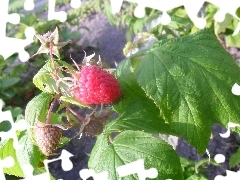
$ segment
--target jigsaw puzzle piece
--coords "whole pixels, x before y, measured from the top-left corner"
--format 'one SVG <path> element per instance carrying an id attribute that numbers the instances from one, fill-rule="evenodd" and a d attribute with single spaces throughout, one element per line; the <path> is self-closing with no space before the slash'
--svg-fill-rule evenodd
<path id="1" fill-rule="evenodd" d="M 16 13 L 8 14 L 8 10 L 9 0 L 5 0 L 1 2 L 0 11 L 0 17 L 4 17 L 5 18 L 0 18 L 0 37 L 1 41 L 0 46 L 0 54 L 6 59 L 16 52 L 19 54 L 19 59 L 24 62 L 28 60 L 30 56 L 24 49 L 24 47 L 25 47 L 33 42 L 33 37 L 35 33 L 35 32 L 34 28 L 30 27 L 26 28 L 25 33 L 26 37 L 25 41 L 24 39 L 11 38 L 6 36 L 6 26 L 8 22 L 12 24 L 16 24 L 20 23 L 20 15 Z"/>
<path id="2" fill-rule="evenodd" d="M 48 170 L 46 173 L 39 174 L 37 175 L 33 175 L 33 171 L 34 171 L 33 167 L 30 165 L 26 165 L 23 167 L 24 175 L 25 173 L 25 178 L 21 180 L 51 180 L 50 175 Z"/>
<path id="3" fill-rule="evenodd" d="M 54 20 L 54 19 L 58 20 L 62 22 L 65 22 L 67 18 L 67 13 L 63 11 L 56 12 L 55 9 L 56 0 L 49 0 L 48 3 L 48 20 L 51 21 L 49 20 Z"/>
<path id="4" fill-rule="evenodd" d="M 25 175 L 25 179 L 22 180 L 50 180 L 50 173 L 48 168 L 48 164 L 52 162 L 54 162 L 60 160 L 62 161 L 62 169 L 65 171 L 70 171 L 73 167 L 73 165 L 70 159 L 73 155 L 66 150 L 63 149 L 60 156 L 57 158 L 52 159 L 50 160 L 46 159 L 43 161 L 46 172 L 41 174 L 35 175 L 33 175 L 33 173 L 34 169 L 33 169 L 32 165 L 25 165 L 23 168 L 24 173 Z"/>
<path id="5" fill-rule="evenodd" d="M 34 9 L 34 0 L 25 0 L 24 7 L 25 10 L 30 11 Z"/>
<path id="6" fill-rule="evenodd" d="M 11 123 L 11 128 L 10 130 L 6 132 L 2 131 L 0 132 L 0 136 L 2 140 L 2 141 L 7 140 L 11 138 L 13 139 L 13 144 L 15 149 L 20 149 L 21 147 L 18 141 L 18 137 L 17 136 L 16 131 L 22 131 L 27 129 L 28 127 L 28 125 L 26 121 L 24 120 L 20 120 L 15 123 L 13 120 L 12 114 L 10 110 L 6 111 L 3 112 L 2 109 L 4 105 L 4 103 L 0 98 L 0 123 L 4 121 L 9 121 L 10 125 Z"/>
<path id="7" fill-rule="evenodd" d="M 238 19 L 239 19 L 236 15 L 236 11 L 240 6 L 240 1 L 230 0 L 228 2 L 224 1 L 212 0 L 208 0 L 208 2 L 218 7 L 219 9 L 219 11 L 215 14 L 214 18 L 217 22 L 221 22 L 225 19 L 225 15 L 228 13 L 232 15 L 234 17 Z"/>
<path id="8" fill-rule="evenodd" d="M 71 0 L 70 4 L 72 8 L 74 8 L 75 9 L 80 7 L 81 5 L 81 0 Z"/>
<path id="9" fill-rule="evenodd" d="M 74 155 L 70 153 L 66 150 L 63 149 L 60 156 L 57 158 L 56 158 L 49 160 L 48 159 L 44 160 L 44 165 L 47 171 L 48 171 L 48 164 L 52 162 L 54 162 L 60 160 L 61 160 L 61 165 L 63 170 L 65 171 L 69 171 L 73 168 L 73 164 L 71 160 L 70 161 L 70 157 L 74 156 Z"/>
<path id="10" fill-rule="evenodd" d="M 95 173 L 95 171 L 90 169 L 83 169 L 80 171 L 79 172 L 80 179 L 81 177 L 83 180 L 87 180 L 88 178 L 93 177 L 94 179 L 95 180 L 108 180 L 108 172 L 106 171 L 98 173 Z"/>
<path id="11" fill-rule="evenodd" d="M 26 62 L 30 57 L 29 53 L 24 49 L 25 47 L 33 42 L 33 38 L 35 34 L 35 29 L 31 27 L 27 27 L 25 30 L 25 34 L 26 38 L 25 40 L 21 39 L 14 38 L 10 37 L 4 37 L 1 39 L 2 41 L 0 44 L 0 54 L 6 59 L 12 55 L 13 54 L 17 52 L 19 54 L 19 58 L 22 62 Z"/>
<path id="12" fill-rule="evenodd" d="M 231 171 L 227 170 L 226 171 L 226 176 L 218 175 L 216 176 L 214 180 L 236 180 L 240 179 L 240 171 L 236 172 Z"/>
<path id="13" fill-rule="evenodd" d="M 136 161 L 119 167 L 116 169 L 119 175 L 119 177 L 124 177 L 133 174 L 137 174 L 139 180 L 146 180 L 146 178 L 156 178 L 158 176 L 158 172 L 156 168 L 151 168 L 147 170 L 145 169 L 144 164 L 144 160 L 142 159 L 140 159 Z"/>
<path id="14" fill-rule="evenodd" d="M 2 160 L 0 158 L 0 179 L 2 180 L 6 180 L 4 175 L 3 168 L 9 168 L 14 166 L 14 159 L 10 156 L 6 157 L 6 158 Z"/>
<path id="15" fill-rule="evenodd" d="M 193 0 L 160 0 L 162 1 L 154 0 L 147 0 L 149 1 L 141 0 L 125 0 L 127 1 L 138 4 L 134 12 L 134 15 L 139 18 L 140 18 L 144 17 L 145 13 L 145 8 L 147 7 L 161 11 L 162 11 L 162 15 L 158 18 L 154 20 L 156 25 L 160 23 L 164 25 L 168 25 L 171 21 L 171 17 L 167 14 L 167 10 L 168 11 L 181 6 L 185 6 L 184 7 L 190 19 L 192 20 L 196 27 L 200 29 L 204 28 L 206 25 L 206 20 L 202 17 L 198 17 L 198 13 L 203 6 L 205 2 L 205 0 L 192 1 Z M 221 22 L 224 20 L 225 16 L 227 13 L 231 14 L 235 18 L 239 19 L 236 15 L 236 11 L 240 6 L 240 1 L 230 0 L 230 2 L 215 0 L 208 0 L 209 3 L 211 3 L 216 6 L 219 7 L 220 10 L 216 13 L 214 18 L 217 22 Z M 112 13 L 114 14 L 120 12 L 121 7 L 123 3 L 123 0 L 111 0 Z M 239 28 L 240 30 L 240 26 L 239 24 Z"/>
<path id="16" fill-rule="evenodd" d="M 8 14 L 8 10 L 9 0 L 3 0 L 5 1 L 1 1 L 0 12 L 0 17 L 4 17 L 5 18 L 0 18 L 0 39 L 1 39 L 6 36 L 6 26 L 7 22 L 8 22 L 12 24 L 18 24 L 20 22 L 20 18 L 19 14 L 15 13 L 12 14 Z"/>

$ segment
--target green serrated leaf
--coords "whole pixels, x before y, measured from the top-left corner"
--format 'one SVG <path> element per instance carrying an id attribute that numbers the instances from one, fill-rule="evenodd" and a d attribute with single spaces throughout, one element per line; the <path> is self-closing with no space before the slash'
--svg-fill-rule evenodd
<path id="1" fill-rule="evenodd" d="M 174 131 L 170 129 L 169 125 L 165 123 L 165 122 L 159 115 L 159 110 L 153 102 L 152 100 L 146 98 L 142 98 L 135 101 L 134 101 L 127 106 L 126 111 L 122 114 L 115 120 L 114 120 L 107 124 L 106 131 L 106 133 L 117 132 L 121 132 L 125 130 L 138 130 L 153 133 L 170 134 L 174 135 L 175 133 Z"/>
<path id="2" fill-rule="evenodd" d="M 126 112 L 125 111 L 126 109 L 129 104 L 134 101 L 140 98 L 146 97 L 145 93 L 138 84 L 137 81 L 135 74 L 132 72 L 131 63 L 130 59 L 126 59 L 126 60 L 121 62 L 115 72 L 116 77 L 120 85 L 123 96 L 123 97 L 119 103 L 118 103 L 113 106 L 116 111 L 120 113 Z"/>
<path id="3" fill-rule="evenodd" d="M 176 132 L 180 136 L 184 138 L 197 149 L 199 153 L 204 153 L 210 138 L 211 128 L 215 122 L 226 127 L 229 121 L 237 123 L 240 117 L 240 97 L 233 95 L 231 91 L 233 84 L 240 83 L 240 69 L 235 61 L 228 52 L 226 52 L 213 33 L 209 29 L 199 31 L 195 34 L 177 38 L 164 40 L 155 44 L 141 61 L 136 70 L 137 79 L 139 84 L 144 90 L 149 98 L 153 99 L 156 104 L 160 109 L 160 114 L 164 119 Z"/>
<path id="4" fill-rule="evenodd" d="M 49 103 L 51 102 L 52 98 L 53 98 L 51 94 L 45 93 L 44 92 L 40 94 L 32 99 L 27 105 L 25 111 L 25 118 L 29 125 L 34 126 L 37 120 L 44 122 L 46 121 L 47 112 L 49 107 Z"/>
<path id="5" fill-rule="evenodd" d="M 173 179 L 182 180 L 183 178 L 182 171 L 179 158 L 177 154 L 170 145 L 165 142 L 150 135 L 146 133 L 137 131 L 126 131 L 116 136 L 111 145 L 107 143 L 107 135 L 101 134 L 98 138 L 96 143 L 92 151 L 88 164 L 90 169 L 92 169 L 97 173 L 105 171 L 108 171 L 108 179 L 115 180 L 119 179 L 118 174 L 116 170 L 117 167 L 142 159 L 144 160 L 145 169 L 156 168 L 158 172 L 157 180 Z M 134 180 L 138 179 L 137 175 L 133 174 L 123 178 L 125 179 Z"/>
<path id="6" fill-rule="evenodd" d="M 17 176 L 20 177 L 24 177 L 24 174 L 21 168 L 19 163 L 18 162 L 16 155 L 16 152 L 13 146 L 13 140 L 11 139 L 9 139 L 6 144 L 2 147 L 0 149 L 0 159 L 4 159 L 10 156 L 11 157 L 14 159 L 14 166 L 13 166 L 9 168 L 3 168 L 4 173 L 11 175 Z"/>
<path id="7" fill-rule="evenodd" d="M 33 82 L 36 86 L 37 87 L 44 92 L 46 92 L 51 94 L 60 93 L 60 90 L 62 94 L 70 95 L 69 94 L 69 86 L 68 86 L 62 82 L 59 82 L 57 87 L 57 83 L 53 76 L 55 74 L 54 69 L 52 63 L 53 62 L 49 60 L 38 72 L 34 77 L 33 80 Z M 58 76 L 59 78 L 63 78 L 63 75 L 61 71 L 58 71 Z M 67 66 L 67 65 L 68 64 L 58 60 L 64 67 Z M 59 65 L 56 61 L 54 62 L 56 67 L 59 67 Z M 68 68 L 70 68 L 69 66 Z"/>
<path id="8" fill-rule="evenodd" d="M 54 75 L 54 71 L 51 60 L 50 62 L 49 60 L 38 72 L 34 77 L 33 79 L 33 83 L 41 90 L 45 92 L 52 93 L 52 94 L 57 93 L 59 93 L 57 88 L 56 83 L 52 76 L 53 73 Z"/>
<path id="9" fill-rule="evenodd" d="M 88 105 L 84 104 L 72 97 L 62 96 L 61 95 L 60 100 L 65 102 L 68 103 L 79 106 L 79 107 L 83 107 L 92 108 Z"/>
<path id="10" fill-rule="evenodd" d="M 64 67 L 68 69 L 69 70 L 74 70 L 72 71 L 76 70 L 72 67 L 74 66 L 72 66 L 66 62 L 62 60 L 55 60 L 59 65 Z"/>
<path id="11" fill-rule="evenodd" d="M 40 152 L 37 146 L 34 145 L 31 137 L 30 130 L 29 132 L 25 131 L 23 131 L 20 136 L 19 138 L 19 142 L 22 147 L 23 147 L 20 151 L 16 151 L 16 155 L 19 163 L 21 166 L 22 167 L 25 165 L 31 164 L 33 168 L 37 168 L 40 161 Z"/>
<path id="12" fill-rule="evenodd" d="M 230 168 L 232 168 L 240 163 L 240 148 L 238 148 L 237 152 L 231 155 L 230 159 L 229 160 L 229 164 Z"/>

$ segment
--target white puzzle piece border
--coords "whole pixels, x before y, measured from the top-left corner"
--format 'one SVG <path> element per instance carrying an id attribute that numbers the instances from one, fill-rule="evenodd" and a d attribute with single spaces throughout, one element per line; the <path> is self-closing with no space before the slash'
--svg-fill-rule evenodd
<path id="1" fill-rule="evenodd" d="M 24 48 L 33 42 L 33 38 L 35 34 L 36 33 L 34 28 L 32 27 L 28 27 L 25 29 L 25 33 L 26 39 L 21 39 L 9 37 L 6 36 L 6 26 L 8 22 L 12 24 L 19 24 L 20 22 L 20 17 L 18 13 L 16 13 L 8 14 L 8 12 L 9 0 L 3 0 L 1 1 L 0 12 L 0 17 L 4 17 L 5 18 L 0 18 L 0 41 L 1 39 L 0 48 L 0 55 L 1 55 L 6 59 L 15 53 L 18 53 L 19 57 L 19 61 L 26 62 L 30 57 L 29 53 Z M 66 21 L 67 17 L 67 13 L 63 11 L 55 12 L 55 6 L 56 0 L 48 0 L 48 20 L 54 20 L 54 19 L 58 20 L 62 22 Z M 25 0 L 24 6 L 25 10 L 29 11 L 34 9 L 34 1 L 32 0 Z M 81 4 L 81 0 L 71 0 L 71 4 L 70 2 L 72 8 L 79 8 Z"/>
<path id="2" fill-rule="evenodd" d="M 205 2 L 208 2 L 218 7 L 219 7 L 220 10 L 215 14 L 214 18 L 217 22 L 221 22 L 225 19 L 225 15 L 228 13 L 239 20 L 235 13 L 238 8 L 239 6 L 240 8 L 240 1 L 232 0 L 227 1 L 211 0 L 206 0 L 208 1 L 202 0 L 195 1 L 189 0 L 147 0 L 149 1 L 141 0 L 125 0 L 126 1 L 138 4 L 138 5 L 135 10 L 134 13 L 136 17 L 141 18 L 145 15 L 145 9 L 146 7 L 162 11 L 163 15 L 158 18 L 157 24 L 161 23 L 165 25 L 169 24 L 171 22 L 171 18 L 168 14 L 167 11 L 171 10 L 180 6 L 184 6 L 185 9 L 189 17 L 195 25 L 197 27 L 201 29 L 203 29 L 206 25 L 206 20 L 202 18 L 199 18 L 197 15 L 200 10 Z M 112 10 L 113 14 L 120 12 L 120 10 L 124 0 L 109 0 L 111 1 Z M 233 33 L 236 34 L 236 32 Z"/>
<path id="3" fill-rule="evenodd" d="M 217 22 L 222 22 L 224 19 L 226 14 L 228 13 L 239 20 L 235 13 L 238 7 L 240 7 L 240 1 L 232 0 L 225 1 L 213 0 L 207 0 L 209 1 L 201 0 L 196 1 L 188 0 L 129 0 L 124 0 L 134 3 L 138 4 L 134 12 L 135 16 L 139 18 L 143 17 L 145 14 L 145 8 L 147 7 L 159 10 L 163 12 L 162 16 L 154 20 L 150 26 L 154 26 L 160 23 L 164 24 L 168 24 L 171 22 L 171 18 L 168 14 L 167 11 L 183 5 L 189 17 L 196 26 L 201 29 L 206 26 L 206 20 L 202 18 L 197 16 L 198 13 L 204 3 L 204 2 L 208 2 L 219 7 L 220 10 L 216 13 L 214 17 Z M 33 42 L 33 38 L 35 31 L 33 27 L 28 27 L 25 32 L 26 36 L 25 40 L 21 39 L 6 37 L 6 26 L 7 22 L 14 24 L 18 24 L 20 21 L 20 16 L 16 13 L 12 14 L 8 14 L 8 6 L 9 0 L 2 0 L 0 8 L 0 17 L 6 17 L 4 18 L 0 18 L 0 37 L 1 41 L 0 50 L 0 54 L 6 59 L 16 52 L 19 54 L 19 58 L 23 63 L 29 59 L 30 55 L 25 51 L 25 47 Z M 52 20 L 56 19 L 62 22 L 66 21 L 67 17 L 67 13 L 63 11 L 56 12 L 55 9 L 56 0 L 48 0 L 48 20 Z M 123 0 L 111 0 L 112 13 L 116 13 L 120 11 L 123 1 Z M 24 6 L 25 10 L 29 11 L 34 9 L 34 0 L 25 0 Z M 79 8 L 81 5 L 81 0 L 71 0 L 70 4 L 72 8 Z M 233 34 L 234 35 L 238 35 L 240 28 L 240 24 L 239 22 Z"/>

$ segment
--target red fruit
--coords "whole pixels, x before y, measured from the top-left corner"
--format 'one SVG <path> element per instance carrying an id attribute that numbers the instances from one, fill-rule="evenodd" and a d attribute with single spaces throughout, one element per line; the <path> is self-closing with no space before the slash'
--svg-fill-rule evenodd
<path id="1" fill-rule="evenodd" d="M 108 104 L 112 102 L 118 98 L 120 94 L 120 86 L 118 82 L 115 77 L 99 67 L 94 65 L 89 65 L 91 66 L 83 66 L 81 70 L 80 71 L 80 77 L 77 81 L 77 87 L 73 87 L 73 91 L 72 92 L 75 98 L 85 104 Z"/>

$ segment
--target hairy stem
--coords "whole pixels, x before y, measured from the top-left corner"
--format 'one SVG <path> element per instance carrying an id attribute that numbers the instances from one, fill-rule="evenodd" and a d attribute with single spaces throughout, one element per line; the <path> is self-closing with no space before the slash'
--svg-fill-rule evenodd
<path id="1" fill-rule="evenodd" d="M 88 122 L 87 121 L 86 119 L 79 115 L 79 114 L 69 107 L 66 108 L 75 116 L 84 123 Z"/>
<path id="2" fill-rule="evenodd" d="M 56 99 L 55 97 L 53 101 L 52 101 L 50 106 L 48 112 L 46 120 L 46 124 L 50 124 L 50 119 L 51 113 L 53 109 L 54 105 L 56 101 Z"/>

